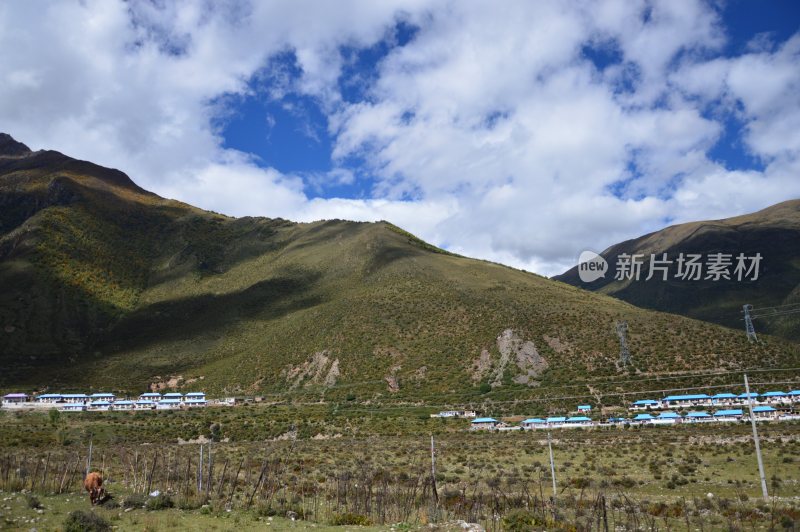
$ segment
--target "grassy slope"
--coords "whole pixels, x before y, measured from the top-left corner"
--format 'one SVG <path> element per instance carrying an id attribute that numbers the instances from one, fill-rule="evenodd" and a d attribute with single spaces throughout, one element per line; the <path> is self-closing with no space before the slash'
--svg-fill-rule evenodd
<path id="1" fill-rule="evenodd" d="M 0 315 L 5 332 L 0 332 L 0 387 L 105 388 L 138 391 L 158 377 L 202 378 L 202 387 L 213 393 L 258 393 L 292 390 L 292 394 L 335 399 L 388 397 L 408 399 L 477 395 L 477 386 L 490 378 L 472 379 L 472 365 L 483 349 L 490 350 L 495 368 L 501 358 L 494 339 L 508 327 L 534 343 L 550 367 L 539 379 L 544 386 L 617 375 L 617 343 L 612 324 L 619 317 L 629 320 L 636 372 L 655 373 L 708 369 L 797 365 L 797 347 L 772 339 L 759 346 L 748 345 L 738 332 L 680 317 L 643 310 L 620 301 L 499 265 L 446 254 L 385 222 L 374 224 L 334 221 L 300 224 L 262 218 L 233 219 L 160 198 L 140 189 L 120 173 L 72 160 L 53 152 L 38 152 L 36 156 L 0 162 L 0 201 L 5 206 L 0 235 Z M 529 397 L 531 388 L 511 381 L 518 371 L 513 359 L 492 398 Z M 324 351 L 323 364 L 309 368 L 305 378 L 291 377 L 291 370 Z M 335 359 L 340 373 L 334 386 L 324 385 Z M 391 394 L 385 377 L 394 375 L 400 390 Z"/>

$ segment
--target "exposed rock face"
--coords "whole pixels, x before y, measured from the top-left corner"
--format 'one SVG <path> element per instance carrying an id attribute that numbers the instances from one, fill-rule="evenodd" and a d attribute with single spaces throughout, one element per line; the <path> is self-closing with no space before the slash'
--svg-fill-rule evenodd
<path id="1" fill-rule="evenodd" d="M 31 150 L 24 144 L 15 140 L 13 137 L 5 133 L 0 133 L 0 156 L 23 156 L 31 153 Z"/>
<path id="2" fill-rule="evenodd" d="M 535 379 L 549 366 L 546 359 L 540 355 L 533 341 L 523 339 L 518 332 L 511 329 L 506 329 L 496 338 L 496 346 L 500 357 L 493 362 L 489 349 L 484 348 L 478 358 L 473 362 L 472 377 L 474 381 L 479 381 L 488 376 L 490 385 L 494 388 L 502 385 L 504 377 L 509 370 L 516 373 L 513 379 L 516 383 L 534 386 L 538 384 Z"/>
<path id="3" fill-rule="evenodd" d="M 333 360 L 329 357 L 330 353 L 326 350 L 313 354 L 308 360 L 297 366 L 290 366 L 283 371 L 286 381 L 291 384 L 291 388 L 296 388 L 301 385 L 306 386 L 317 385 L 321 384 L 327 387 L 334 386 L 340 374 L 338 358 Z"/>

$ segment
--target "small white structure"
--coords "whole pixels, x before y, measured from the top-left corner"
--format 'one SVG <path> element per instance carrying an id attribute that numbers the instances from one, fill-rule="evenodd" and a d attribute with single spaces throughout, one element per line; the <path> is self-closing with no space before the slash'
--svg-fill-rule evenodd
<path id="1" fill-rule="evenodd" d="M 678 414 L 674 412 L 661 412 L 658 416 L 652 419 L 651 423 L 655 425 L 669 425 L 677 423 L 681 421 L 682 417 Z"/>
<path id="2" fill-rule="evenodd" d="M 530 430 L 540 428 L 546 428 L 546 420 L 541 418 L 530 418 L 522 421 L 521 424 L 522 428 L 526 430 Z"/>
<path id="3" fill-rule="evenodd" d="M 476 418 L 476 412 L 468 410 L 450 410 L 448 411 L 442 411 L 437 414 L 431 414 L 431 417 L 438 418 Z"/>
<path id="4" fill-rule="evenodd" d="M 562 416 L 557 417 L 550 417 L 546 418 L 546 424 L 548 428 L 558 428 L 563 427 L 565 422 L 567 418 Z"/>
<path id="5" fill-rule="evenodd" d="M 24 403 L 28 401 L 28 395 L 24 393 L 10 393 L 3 396 L 2 401 L 3 403 L 14 404 Z"/>
<path id="6" fill-rule="evenodd" d="M 91 399 L 88 395 L 81 393 L 75 393 L 71 394 L 62 394 L 62 400 L 67 403 L 78 403 L 82 404 L 87 402 Z"/>
<path id="7" fill-rule="evenodd" d="M 470 430 L 492 430 L 504 425 L 499 421 L 493 418 L 489 417 L 485 417 L 483 418 L 477 418 L 471 422 Z"/>
<path id="8" fill-rule="evenodd" d="M 175 409 L 180 408 L 181 404 L 181 400 L 176 398 L 163 398 L 156 404 L 156 408 L 160 410 L 164 410 Z"/>
<path id="9" fill-rule="evenodd" d="M 111 410 L 112 404 L 110 401 L 102 400 L 96 400 L 98 401 L 93 401 L 88 405 L 88 409 L 95 411 L 106 411 Z"/>
<path id="10" fill-rule="evenodd" d="M 753 414 L 756 420 L 767 420 L 776 419 L 778 416 L 778 411 L 774 407 L 770 406 L 754 406 L 753 409 Z"/>
<path id="11" fill-rule="evenodd" d="M 591 405 L 580 405 L 576 408 L 579 413 L 586 414 L 590 413 L 592 409 Z"/>
<path id="12" fill-rule="evenodd" d="M 69 412 L 79 412 L 86 411 L 87 407 L 85 403 L 81 402 L 80 403 L 76 402 L 68 402 L 61 405 L 60 408 L 62 411 Z"/>
<path id="13" fill-rule="evenodd" d="M 142 393 L 139 397 L 140 400 L 155 401 L 159 400 L 161 398 L 161 394 L 157 392 L 145 392 L 147 393 Z"/>
<path id="14" fill-rule="evenodd" d="M 724 410 L 720 410 L 715 412 L 713 416 L 715 421 L 720 421 L 733 422 L 740 421 L 743 417 L 743 413 L 742 409 L 726 409 Z"/>
<path id="15" fill-rule="evenodd" d="M 633 411 L 657 409 L 660 405 L 659 401 L 648 399 L 638 400 L 632 403 L 629 409 Z"/>
<path id="16" fill-rule="evenodd" d="M 166 393 L 162 396 L 161 401 L 172 401 L 176 400 L 180 403 L 183 399 L 183 394 L 176 392 L 168 392 L 170 393 Z M 170 403 L 168 404 L 172 404 L 174 403 Z"/>
<path id="17" fill-rule="evenodd" d="M 111 403 L 115 401 L 115 395 L 111 393 L 106 393 L 103 392 L 99 393 L 93 393 L 90 397 L 92 401 L 105 401 Z"/>
<path id="18" fill-rule="evenodd" d="M 36 396 L 36 403 L 43 403 L 47 404 L 60 402 L 62 399 L 62 394 L 43 394 Z"/>
<path id="19" fill-rule="evenodd" d="M 593 426 L 593 422 L 589 417 L 583 416 L 573 416 L 566 419 L 563 426 L 566 427 L 589 427 Z"/>
<path id="20" fill-rule="evenodd" d="M 151 400 L 144 399 L 140 399 L 135 402 L 134 407 L 137 410 L 151 410 L 156 408 L 156 402 Z"/>
<path id="21" fill-rule="evenodd" d="M 113 410 L 133 410 L 135 407 L 135 403 L 130 400 L 118 400 L 113 403 Z"/>

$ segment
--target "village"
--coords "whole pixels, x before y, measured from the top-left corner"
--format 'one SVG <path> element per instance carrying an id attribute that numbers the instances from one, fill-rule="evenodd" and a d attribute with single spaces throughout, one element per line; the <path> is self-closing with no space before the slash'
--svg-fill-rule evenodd
<path id="1" fill-rule="evenodd" d="M 166 410 L 206 407 L 209 403 L 204 392 L 189 392 L 185 394 L 177 392 L 169 392 L 162 394 L 158 392 L 148 392 L 140 394 L 138 398 L 118 397 L 114 393 L 100 392 L 91 394 L 77 393 L 47 393 L 32 396 L 24 393 L 9 393 L 2 397 L 2 407 L 10 409 L 41 408 L 56 409 L 67 412 L 99 411 Z"/>
<path id="2" fill-rule="evenodd" d="M 785 421 L 800 420 L 800 389 L 788 392 L 770 391 L 761 394 L 753 392 L 746 394 L 720 393 L 712 396 L 705 394 L 671 395 L 659 400 L 649 399 L 637 400 L 628 407 L 630 412 L 639 412 L 630 417 L 609 417 L 604 420 L 591 419 L 592 405 L 578 405 L 575 416 L 556 416 L 524 419 L 516 424 L 489 417 L 476 417 L 475 411 L 444 411 L 433 416 L 442 418 L 457 417 L 472 418 L 470 430 L 508 431 L 565 428 L 658 425 L 672 426 L 683 423 L 741 422 L 750 420 L 750 416 L 743 407 L 751 406 L 753 419 L 757 421 Z M 711 412 L 697 409 L 702 407 L 715 409 Z"/>

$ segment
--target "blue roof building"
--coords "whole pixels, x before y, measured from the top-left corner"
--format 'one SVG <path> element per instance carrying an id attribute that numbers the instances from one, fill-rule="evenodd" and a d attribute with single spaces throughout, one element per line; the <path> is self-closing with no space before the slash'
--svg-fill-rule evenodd
<path id="1" fill-rule="evenodd" d="M 543 419 L 539 418 L 530 418 L 523 421 L 522 420 L 522 424 L 543 424 L 547 422 Z"/>
<path id="2" fill-rule="evenodd" d="M 757 399 L 759 396 L 759 394 L 754 392 L 749 393 L 749 398 L 753 399 Z M 748 395 L 747 393 L 743 393 L 738 396 L 739 399 L 748 399 Z"/>
<path id="3" fill-rule="evenodd" d="M 722 417 L 740 417 L 744 415 L 742 409 L 728 409 L 716 411 L 713 415 L 715 418 Z"/>
<path id="4" fill-rule="evenodd" d="M 753 408 L 753 412 L 756 413 L 771 412 L 775 412 L 777 411 L 774 407 L 770 406 L 756 406 L 754 407 Z"/>
<path id="5" fill-rule="evenodd" d="M 554 423 L 563 423 L 566 421 L 566 417 L 548 417 L 545 422 L 549 424 Z"/>
<path id="6" fill-rule="evenodd" d="M 584 416 L 573 416 L 566 419 L 567 424 L 568 423 L 582 423 L 589 422 L 593 421 L 588 417 Z"/>
<path id="7" fill-rule="evenodd" d="M 688 401 L 703 401 L 711 398 L 706 394 L 687 394 L 685 395 L 671 395 L 664 398 L 663 401 L 669 402 Z"/>
<path id="8" fill-rule="evenodd" d="M 658 418 L 663 419 L 681 419 L 680 415 L 674 412 L 661 412 L 658 417 Z"/>
<path id="9" fill-rule="evenodd" d="M 696 411 L 687 413 L 686 418 L 693 421 L 713 419 L 707 412 L 701 411 Z"/>

